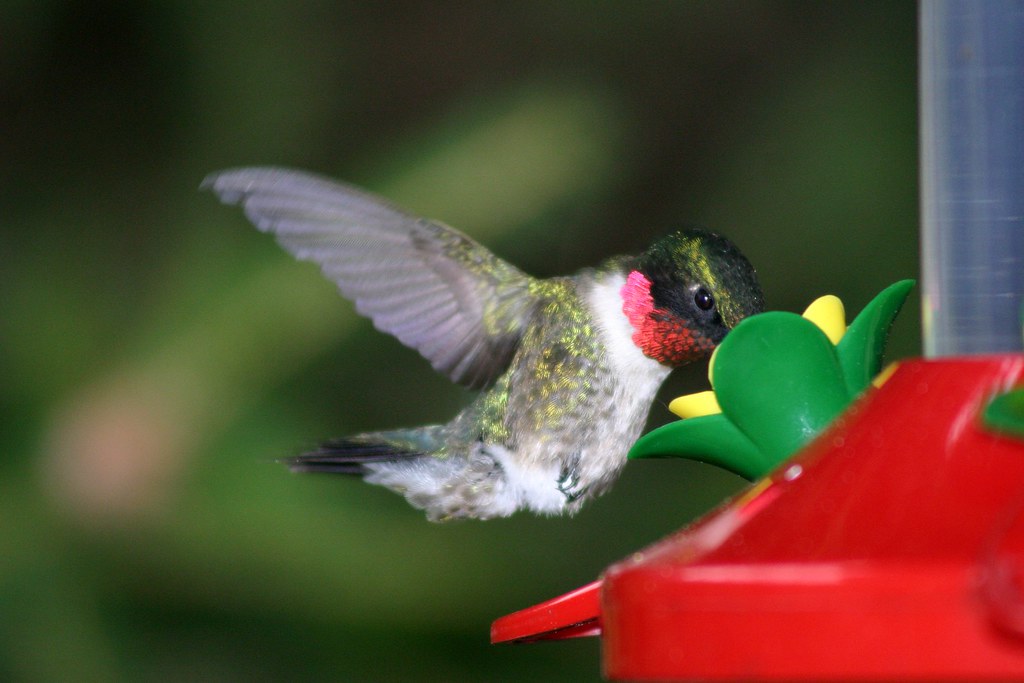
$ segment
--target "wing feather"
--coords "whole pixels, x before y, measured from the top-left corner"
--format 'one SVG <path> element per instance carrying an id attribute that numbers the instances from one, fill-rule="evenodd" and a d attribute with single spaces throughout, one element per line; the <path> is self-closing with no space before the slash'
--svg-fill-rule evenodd
<path id="1" fill-rule="evenodd" d="M 489 385 L 506 369 L 535 303 L 529 292 L 531 278 L 461 233 L 445 225 L 411 215 L 387 201 L 359 189 L 302 172 L 273 168 L 244 168 L 212 174 L 202 184 L 215 192 L 224 203 L 240 205 L 248 219 L 262 231 L 272 233 L 281 245 L 299 259 L 316 262 L 344 296 L 354 301 L 357 312 L 372 319 L 375 326 L 420 352 L 438 370 L 459 383 L 478 389 Z"/>

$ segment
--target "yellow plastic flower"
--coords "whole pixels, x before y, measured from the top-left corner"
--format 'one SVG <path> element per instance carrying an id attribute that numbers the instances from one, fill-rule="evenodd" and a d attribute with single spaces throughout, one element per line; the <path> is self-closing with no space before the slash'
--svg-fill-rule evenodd
<path id="1" fill-rule="evenodd" d="M 814 300 L 801 315 L 812 322 L 824 332 L 833 345 L 837 345 L 847 329 L 844 306 L 841 300 L 833 295 L 826 295 Z M 721 412 L 714 390 L 713 369 L 718 349 L 716 348 L 709 361 L 708 378 L 712 386 L 712 390 L 683 395 L 671 401 L 668 407 L 671 412 L 684 419 L 713 414 Z"/>
<path id="2" fill-rule="evenodd" d="M 815 300 L 807 307 L 801 316 L 814 323 L 824 332 L 833 345 L 837 345 L 847 329 L 844 306 L 841 300 L 833 295 L 825 295 Z"/>
<path id="3" fill-rule="evenodd" d="M 698 417 L 722 412 L 713 389 L 680 396 L 670 402 L 668 407 L 671 412 L 682 418 Z"/>

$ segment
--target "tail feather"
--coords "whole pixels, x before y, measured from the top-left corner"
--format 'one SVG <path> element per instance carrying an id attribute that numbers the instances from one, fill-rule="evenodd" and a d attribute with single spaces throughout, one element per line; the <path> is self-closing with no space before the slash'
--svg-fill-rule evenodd
<path id="1" fill-rule="evenodd" d="M 402 445 L 387 441 L 380 437 L 376 441 L 371 438 L 350 437 L 329 441 L 322 444 L 315 450 L 284 460 L 293 472 L 310 472 L 340 474 L 361 476 L 366 473 L 364 465 L 369 463 L 388 462 L 419 457 L 426 453 Z"/>

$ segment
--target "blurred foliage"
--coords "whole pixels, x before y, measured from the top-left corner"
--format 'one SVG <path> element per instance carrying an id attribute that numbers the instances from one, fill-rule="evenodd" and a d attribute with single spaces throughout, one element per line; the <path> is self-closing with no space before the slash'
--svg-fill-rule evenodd
<path id="1" fill-rule="evenodd" d="M 915 4 L 908 2 L 769 2 L 247 3 L 14 0 L 7 3 L 0 49 L 0 204 L 3 223 L 0 277 L 0 440 L 0 680 L 594 680 L 600 676 L 598 639 L 506 648 L 487 645 L 490 620 L 593 580 L 606 565 L 674 530 L 743 485 L 737 477 L 692 462 L 633 462 L 616 488 L 573 519 L 518 518 L 433 526 L 395 494 L 356 482 L 290 475 L 274 461 L 322 438 L 363 430 L 446 420 L 468 399 L 414 354 L 361 320 L 311 265 L 298 263 L 196 187 L 207 172 L 230 166 L 271 163 L 307 168 L 368 186 L 423 214 L 452 223 L 535 275 L 567 273 L 615 253 L 637 251 L 657 234 L 680 224 L 706 224 L 731 236 L 758 267 L 772 308 L 799 310 L 822 293 L 837 293 L 856 311 L 886 283 L 917 275 Z M 911 302 L 888 347 L 893 358 L 918 353 L 917 305 Z M 663 390 L 666 397 L 704 388 L 703 367 L 678 372 Z M 652 425 L 672 417 L 658 404 Z"/>

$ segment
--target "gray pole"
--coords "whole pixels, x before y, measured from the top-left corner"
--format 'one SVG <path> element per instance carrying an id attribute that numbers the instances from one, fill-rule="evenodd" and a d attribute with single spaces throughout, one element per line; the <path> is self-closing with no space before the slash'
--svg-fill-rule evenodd
<path id="1" fill-rule="evenodd" d="M 1021 350 L 1024 291 L 1024 0 L 922 0 L 920 11 L 920 97 L 924 349 L 927 357 Z"/>

